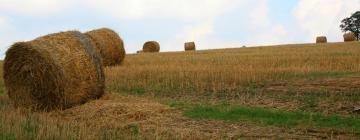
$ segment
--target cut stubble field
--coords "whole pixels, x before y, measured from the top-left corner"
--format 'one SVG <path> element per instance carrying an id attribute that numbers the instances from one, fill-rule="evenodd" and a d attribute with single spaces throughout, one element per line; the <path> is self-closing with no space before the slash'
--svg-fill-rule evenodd
<path id="1" fill-rule="evenodd" d="M 350 139 L 360 138 L 360 42 L 355 42 L 343 43 L 309 44 L 289 45 L 196 51 L 189 52 L 147 53 L 127 55 L 122 65 L 118 66 L 105 68 L 106 80 L 106 95 L 100 99 L 76 107 L 61 111 L 43 112 L 31 112 L 26 110 L 13 108 L 5 93 L 3 82 L 1 82 L 0 99 L 0 139 L 214 139 L 289 138 L 320 139 L 327 138 Z"/>

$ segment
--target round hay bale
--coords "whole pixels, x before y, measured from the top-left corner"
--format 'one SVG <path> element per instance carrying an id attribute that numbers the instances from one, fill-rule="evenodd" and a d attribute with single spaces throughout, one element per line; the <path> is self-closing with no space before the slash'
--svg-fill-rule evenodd
<path id="1" fill-rule="evenodd" d="M 143 50 L 139 50 L 138 49 L 137 54 L 143 53 Z"/>
<path id="2" fill-rule="evenodd" d="M 345 42 L 347 42 L 356 41 L 356 37 L 354 33 L 350 32 L 351 33 L 346 33 L 343 35 L 344 41 Z"/>
<path id="3" fill-rule="evenodd" d="M 20 106 L 29 108 L 35 110 L 42 110 L 47 111 L 57 109 L 66 109 L 86 102 L 93 99 L 96 99 L 102 96 L 104 92 L 104 73 L 101 58 L 93 47 L 94 42 L 90 40 L 81 33 L 76 31 L 70 31 L 47 35 L 28 42 L 19 42 L 14 44 L 7 50 L 4 62 L 4 71 L 3 75 L 7 94 L 16 107 Z"/>
<path id="4" fill-rule="evenodd" d="M 326 36 L 320 36 L 316 38 L 316 43 L 327 43 L 327 40 Z"/>
<path id="5" fill-rule="evenodd" d="M 95 42 L 96 49 L 100 54 L 103 60 L 104 67 L 105 66 L 112 66 L 116 65 L 121 64 L 125 57 L 125 52 L 124 45 L 123 41 L 117 33 L 110 29 L 106 28 L 103 28 L 91 31 L 85 33 L 86 36 Z"/>
<path id="6" fill-rule="evenodd" d="M 158 42 L 154 41 L 150 41 L 146 42 L 143 46 L 143 52 L 159 52 L 160 50 L 160 44 Z"/>
<path id="7" fill-rule="evenodd" d="M 186 42 L 184 46 L 186 52 L 187 51 L 195 51 L 196 49 L 195 43 L 193 42 Z"/>

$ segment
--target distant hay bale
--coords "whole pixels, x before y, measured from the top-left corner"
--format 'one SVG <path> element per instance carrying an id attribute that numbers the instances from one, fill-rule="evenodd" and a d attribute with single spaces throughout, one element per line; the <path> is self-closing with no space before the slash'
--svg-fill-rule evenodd
<path id="1" fill-rule="evenodd" d="M 13 102 L 15 106 L 25 107 L 36 110 L 42 110 L 46 111 L 56 109 L 66 109 L 86 102 L 93 99 L 96 99 L 102 96 L 104 92 L 104 73 L 101 58 L 94 48 L 94 42 L 90 40 L 84 35 L 77 31 L 65 32 L 50 34 L 28 42 L 19 42 L 14 44 L 7 50 L 4 62 L 4 71 L 3 75 L 7 94 Z"/>
<path id="2" fill-rule="evenodd" d="M 327 40 L 326 36 L 320 36 L 316 38 L 316 43 L 327 43 Z"/>
<path id="3" fill-rule="evenodd" d="M 85 33 L 85 35 L 96 43 L 95 47 L 102 57 L 104 66 L 111 66 L 121 64 L 124 59 L 125 55 L 125 52 L 124 45 L 123 41 L 117 33 L 110 29 L 106 28 L 103 28 L 91 31 Z"/>
<path id="4" fill-rule="evenodd" d="M 196 49 L 195 43 L 193 42 L 186 42 L 184 45 L 185 51 L 195 51 Z"/>
<path id="5" fill-rule="evenodd" d="M 347 42 L 356 41 L 356 37 L 354 33 L 350 32 L 351 33 L 346 33 L 343 35 L 344 41 L 345 42 Z"/>
<path id="6" fill-rule="evenodd" d="M 150 41 L 146 42 L 143 46 L 143 52 L 159 52 L 160 50 L 160 44 L 158 42 L 154 41 Z"/>
<path id="7" fill-rule="evenodd" d="M 136 52 L 139 54 L 140 53 L 144 53 L 142 52 L 144 51 L 140 50 Z"/>

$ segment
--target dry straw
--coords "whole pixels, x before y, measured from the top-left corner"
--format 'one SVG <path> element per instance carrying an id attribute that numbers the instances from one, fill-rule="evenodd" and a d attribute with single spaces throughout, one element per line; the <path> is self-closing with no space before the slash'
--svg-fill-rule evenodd
<path id="1" fill-rule="evenodd" d="M 316 38 L 316 43 L 327 43 L 327 40 L 326 36 L 320 36 Z"/>
<path id="2" fill-rule="evenodd" d="M 103 28 L 91 31 L 85 33 L 86 36 L 95 42 L 96 49 L 100 54 L 103 60 L 104 67 L 105 66 L 111 66 L 121 64 L 124 59 L 125 55 L 125 52 L 123 40 L 121 39 L 117 33 L 110 29 L 106 28 Z"/>
<path id="3" fill-rule="evenodd" d="M 159 52 L 160 50 L 160 44 L 158 42 L 154 41 L 150 41 L 146 42 L 143 46 L 143 52 Z"/>
<path id="4" fill-rule="evenodd" d="M 37 110 L 43 110 L 64 109 L 87 102 L 87 101 L 101 97 L 104 92 L 104 72 L 102 66 L 102 62 L 101 58 L 93 47 L 94 42 L 85 37 L 83 34 L 77 31 L 70 31 L 47 35 L 28 42 L 18 42 L 13 45 L 7 50 L 4 62 L 4 80 L 8 96 L 13 102 L 15 106 L 21 106 Z"/>
<path id="5" fill-rule="evenodd" d="M 354 33 L 350 32 L 351 33 L 346 33 L 343 35 L 344 41 L 345 42 L 347 42 L 356 41 L 356 37 Z"/>
<path id="6" fill-rule="evenodd" d="M 195 51 L 196 49 L 195 43 L 193 42 L 186 42 L 184 45 L 185 51 Z"/>

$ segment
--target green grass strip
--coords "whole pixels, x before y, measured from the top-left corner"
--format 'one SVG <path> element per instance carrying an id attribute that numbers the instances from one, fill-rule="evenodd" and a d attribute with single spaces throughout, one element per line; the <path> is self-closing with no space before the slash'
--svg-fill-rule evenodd
<path id="1" fill-rule="evenodd" d="M 290 127 L 310 127 L 327 128 L 346 129 L 355 131 L 360 132 L 360 119 L 353 117 L 341 117 L 336 115 L 332 115 L 326 116 L 318 113 L 314 114 L 303 112 L 294 112 L 276 111 L 267 109 L 246 107 L 234 106 L 225 106 L 221 105 L 217 106 L 199 105 L 193 105 L 189 110 L 185 111 L 184 115 L 191 118 L 198 119 L 206 119 L 223 120 L 237 122 L 243 121 L 247 121 L 259 123 L 269 125 L 283 126 Z"/>

